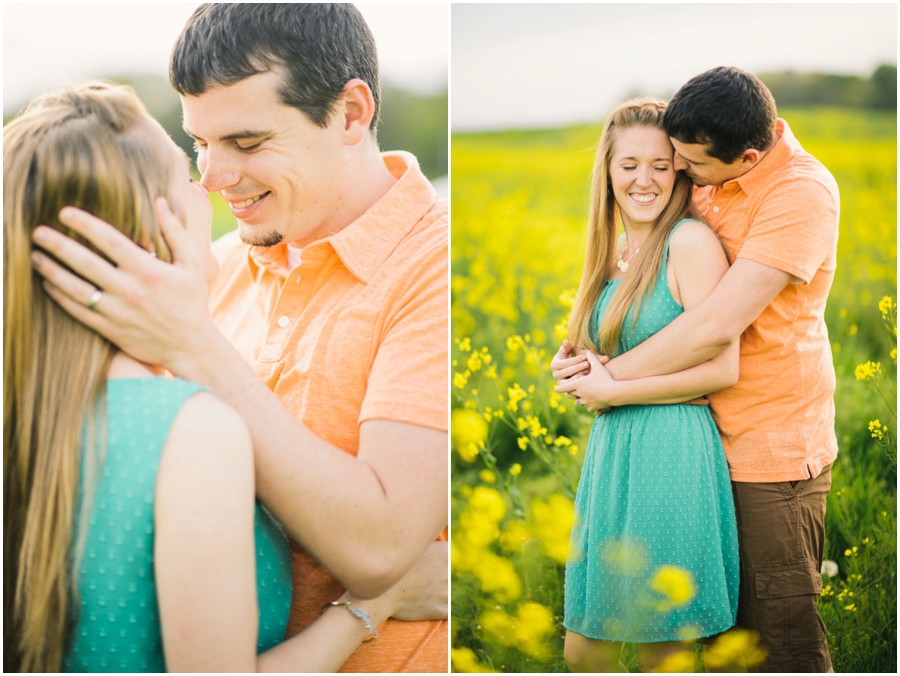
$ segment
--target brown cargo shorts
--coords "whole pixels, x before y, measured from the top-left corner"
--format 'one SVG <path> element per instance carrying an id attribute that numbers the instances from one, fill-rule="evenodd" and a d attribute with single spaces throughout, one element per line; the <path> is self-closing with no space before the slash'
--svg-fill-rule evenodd
<path id="1" fill-rule="evenodd" d="M 765 672 L 826 672 L 832 668 L 824 625 L 818 613 L 817 604 L 822 587 L 821 568 L 823 554 L 826 499 L 831 483 L 831 465 L 814 478 L 792 482 L 758 483 L 732 482 L 737 521 L 740 556 L 740 586 L 737 625 L 757 632 L 768 657 L 759 670 Z"/>

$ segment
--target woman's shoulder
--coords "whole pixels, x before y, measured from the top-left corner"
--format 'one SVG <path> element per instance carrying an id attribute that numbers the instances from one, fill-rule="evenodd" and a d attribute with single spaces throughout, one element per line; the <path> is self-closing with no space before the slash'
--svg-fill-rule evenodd
<path id="1" fill-rule="evenodd" d="M 669 261 L 675 273 L 683 272 L 690 274 L 711 266 L 728 265 L 727 259 L 720 240 L 713 230 L 704 222 L 693 219 L 686 219 L 681 221 L 670 237 L 669 248 Z"/>
<path id="2" fill-rule="evenodd" d="M 677 255 L 682 252 L 689 253 L 691 249 L 699 247 L 704 250 L 722 249 L 720 240 L 713 230 L 705 223 L 699 220 L 688 218 L 681 221 L 677 224 L 670 236 L 670 255 Z"/>
<path id="3" fill-rule="evenodd" d="M 205 455 L 220 462 L 225 461 L 228 454 L 241 455 L 251 450 L 249 430 L 243 420 L 236 411 L 217 397 L 203 390 L 197 390 L 184 402 L 174 419 L 166 446 L 166 451 L 177 448 L 181 452 L 200 457 Z M 188 381 L 174 381 L 184 383 Z"/>

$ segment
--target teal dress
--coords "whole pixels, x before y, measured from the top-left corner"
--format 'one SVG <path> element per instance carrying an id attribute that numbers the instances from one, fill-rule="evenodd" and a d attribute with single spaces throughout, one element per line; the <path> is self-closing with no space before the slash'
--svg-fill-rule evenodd
<path id="1" fill-rule="evenodd" d="M 575 502 L 576 524 L 572 531 L 570 560 L 565 569 L 565 628 L 588 638 L 639 643 L 683 640 L 715 635 L 735 625 L 739 580 L 739 560 L 735 516 L 729 473 L 721 441 L 707 405 L 676 404 L 672 405 L 632 405 L 615 408 L 595 419 L 589 438 Z M 655 286 L 642 303 L 636 323 L 632 326 L 633 308 L 627 313 L 622 329 L 619 352 L 630 350 L 672 322 L 683 310 L 672 297 L 666 279 L 668 241 Z M 600 295 L 591 322 L 595 332 L 619 282 L 609 280 Z"/>
<path id="2" fill-rule="evenodd" d="M 154 498 L 158 465 L 173 419 L 189 397 L 202 388 L 182 380 L 161 378 L 109 379 L 106 400 L 106 456 L 98 472 L 80 568 L 75 571 L 75 583 L 78 599 L 73 610 L 73 624 L 66 645 L 63 666 L 65 672 L 166 672 L 154 573 Z M 256 583 L 260 613 L 257 650 L 261 652 L 283 641 L 291 602 L 291 573 L 289 543 L 277 523 L 258 502 L 255 515 Z M 82 524 L 76 519 L 76 540 Z"/>

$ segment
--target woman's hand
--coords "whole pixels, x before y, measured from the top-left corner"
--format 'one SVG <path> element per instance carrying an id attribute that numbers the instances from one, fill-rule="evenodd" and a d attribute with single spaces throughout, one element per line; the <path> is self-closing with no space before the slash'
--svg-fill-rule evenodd
<path id="1" fill-rule="evenodd" d="M 586 357 L 586 349 L 574 354 L 573 347 L 569 340 L 564 340 L 558 351 L 555 355 L 550 364 L 551 370 L 554 378 L 558 383 L 565 379 L 580 375 L 586 375 L 590 370 L 590 365 Z"/>
<path id="2" fill-rule="evenodd" d="M 560 380 L 555 390 L 575 399 L 576 403 L 595 413 L 603 412 L 615 405 L 614 400 L 617 393 L 617 383 L 603 366 L 605 362 L 609 361 L 608 357 L 598 355 L 590 351 L 585 351 L 584 355 L 590 369 L 586 375 L 578 371 L 573 376 Z"/>

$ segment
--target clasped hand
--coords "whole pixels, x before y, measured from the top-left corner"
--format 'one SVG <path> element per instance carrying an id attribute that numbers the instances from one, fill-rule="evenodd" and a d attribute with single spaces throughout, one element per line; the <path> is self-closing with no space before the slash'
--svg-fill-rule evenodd
<path id="1" fill-rule="evenodd" d="M 551 362 L 551 371 L 557 383 L 555 390 L 575 400 L 575 403 L 594 413 L 601 414 L 607 411 L 612 405 L 612 400 L 615 394 L 616 383 L 604 366 L 610 359 L 606 356 L 597 354 L 589 350 L 582 350 L 576 353 L 569 341 L 565 340 Z"/>

